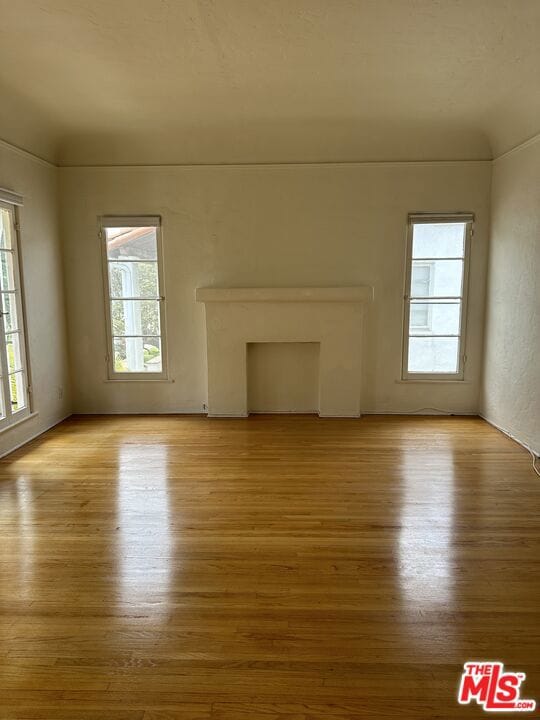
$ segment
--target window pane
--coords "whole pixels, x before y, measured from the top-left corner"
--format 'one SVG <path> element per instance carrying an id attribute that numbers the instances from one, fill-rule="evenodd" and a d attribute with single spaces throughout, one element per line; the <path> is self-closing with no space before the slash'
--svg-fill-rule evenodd
<path id="1" fill-rule="evenodd" d="M 109 262 L 110 291 L 112 298 L 137 297 L 151 297 L 155 298 L 159 297 L 158 271 L 156 262 L 147 263 L 145 262 Z"/>
<path id="2" fill-rule="evenodd" d="M 430 323 L 429 306 L 425 304 L 411 304 L 410 309 L 409 327 L 411 332 L 414 330 L 428 330 Z"/>
<path id="3" fill-rule="evenodd" d="M 114 345 L 114 368 L 115 372 L 162 372 L 161 346 L 161 339 L 158 337 L 142 337 L 130 338 L 116 337 L 113 339 Z"/>
<path id="4" fill-rule="evenodd" d="M 442 335 L 457 335 L 460 331 L 460 316 L 461 304 L 458 302 L 434 303 L 436 302 L 424 303 L 413 301 L 410 307 L 410 316 L 409 329 L 411 334 Z"/>
<path id="5" fill-rule="evenodd" d="M 12 226 L 11 215 L 9 211 L 4 208 L 0 208 L 0 248 L 12 248 Z"/>
<path id="6" fill-rule="evenodd" d="M 159 301 L 117 300 L 111 301 L 111 317 L 112 321 L 113 335 L 140 335 L 155 336 L 160 334 L 160 320 Z"/>
<path id="7" fill-rule="evenodd" d="M 9 376 L 9 380 L 11 401 L 12 412 L 18 412 L 26 407 L 26 397 L 24 377 L 23 372 L 18 372 Z"/>
<path id="8" fill-rule="evenodd" d="M 4 394 L 3 383 L 2 379 L 0 376 L 0 418 L 4 419 L 6 415 L 5 406 Z"/>
<path id="9" fill-rule="evenodd" d="M 1 275 L 0 278 L 1 290 L 5 291 L 8 290 L 13 290 L 16 288 L 14 279 L 13 256 L 12 251 L 0 250 Z"/>
<path id="10" fill-rule="evenodd" d="M 426 282 L 426 262 L 413 260 L 412 264 L 411 283 L 411 297 L 421 297 L 424 295 L 414 294 L 418 291 L 427 293 L 426 297 L 445 296 L 461 296 L 462 292 L 463 268 L 463 260 L 434 260 L 429 265 L 429 277 Z"/>
<path id="11" fill-rule="evenodd" d="M 18 328 L 16 306 L 16 299 L 14 293 L 2 293 L 2 310 L 4 314 L 4 326 L 6 331 L 10 331 L 19 329 Z"/>
<path id="12" fill-rule="evenodd" d="M 409 372 L 426 373 L 458 373 L 458 350 L 459 338 L 451 338 L 409 337 L 409 347 L 408 368 Z"/>
<path id="13" fill-rule="evenodd" d="M 466 223 L 419 223 L 413 225 L 413 235 L 412 258 L 432 258 L 451 257 L 461 258 L 464 254 L 464 246 Z"/>
<path id="14" fill-rule="evenodd" d="M 430 264 L 422 264 L 418 263 L 414 266 L 411 281 L 411 296 L 429 296 L 430 292 L 431 280 L 433 276 L 433 266 Z"/>
<path id="15" fill-rule="evenodd" d="M 157 260 L 157 240 L 155 227 L 137 227 L 133 228 L 106 228 L 107 255 L 109 259 L 116 259 Z"/>
<path id="16" fill-rule="evenodd" d="M 20 334 L 18 332 L 6 335 L 6 344 L 8 364 L 8 371 L 11 373 L 22 369 L 21 351 L 20 342 Z"/>

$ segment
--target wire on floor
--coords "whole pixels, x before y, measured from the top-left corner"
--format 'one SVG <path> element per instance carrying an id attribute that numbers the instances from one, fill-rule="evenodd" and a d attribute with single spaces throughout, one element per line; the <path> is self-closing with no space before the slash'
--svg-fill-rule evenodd
<path id="1" fill-rule="evenodd" d="M 540 458 L 540 457 L 535 455 L 530 449 L 529 452 L 532 458 L 532 466 L 535 473 L 540 477 L 540 471 L 538 467 L 537 468 L 537 463 Z"/>

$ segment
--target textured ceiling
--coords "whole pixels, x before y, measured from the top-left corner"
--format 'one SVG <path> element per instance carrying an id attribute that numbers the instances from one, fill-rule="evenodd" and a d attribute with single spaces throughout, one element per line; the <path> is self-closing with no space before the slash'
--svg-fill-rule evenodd
<path id="1" fill-rule="evenodd" d="M 330 161 L 491 158 L 540 131 L 540 0 L 0 0 L 0 137 L 62 164 Z"/>

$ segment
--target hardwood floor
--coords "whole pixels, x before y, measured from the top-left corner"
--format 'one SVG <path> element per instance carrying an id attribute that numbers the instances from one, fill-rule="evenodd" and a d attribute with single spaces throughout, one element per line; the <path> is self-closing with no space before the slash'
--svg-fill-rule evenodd
<path id="1" fill-rule="evenodd" d="M 540 483 L 524 450 L 478 418 L 370 417 L 354 420 L 324 420 L 311 417 L 259 416 L 240 421 L 175 416 L 135 417 L 74 417 L 0 462 L 0 719 L 66 720 L 303 720 L 481 718 L 480 706 L 459 706 L 455 697 L 463 663 L 468 660 L 501 660 L 511 669 L 527 672 L 521 696 L 540 699 Z"/>

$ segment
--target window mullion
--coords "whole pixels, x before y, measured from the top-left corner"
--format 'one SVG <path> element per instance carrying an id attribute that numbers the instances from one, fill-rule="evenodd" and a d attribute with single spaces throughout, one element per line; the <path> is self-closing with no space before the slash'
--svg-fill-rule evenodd
<path id="1" fill-rule="evenodd" d="M 460 338 L 460 334 L 445 333 L 443 334 L 424 334 L 410 333 L 409 337 L 430 338 L 437 338 L 456 337 Z"/>
<path id="2" fill-rule="evenodd" d="M 412 258 L 412 262 L 422 262 L 444 260 L 459 260 L 463 261 L 465 257 L 461 256 L 443 256 L 439 257 L 416 257 Z"/>
<path id="3" fill-rule="evenodd" d="M 405 296 L 410 301 L 414 301 L 418 300 L 423 301 L 434 301 L 433 305 L 436 301 L 440 302 L 441 301 L 453 300 L 457 303 L 461 301 L 463 297 L 462 295 L 456 296 L 435 296 L 429 295 L 431 296 Z"/>
<path id="4" fill-rule="evenodd" d="M 152 301 L 159 302 L 163 300 L 164 298 L 160 296 L 138 296 L 122 297 L 110 296 L 109 298 L 111 302 L 114 301 Z"/>
<path id="5" fill-rule="evenodd" d="M 113 340 L 115 338 L 123 339 L 121 338 L 161 338 L 160 334 L 135 335 L 129 334 L 119 335 L 121 334 L 113 334 L 112 336 Z"/>

